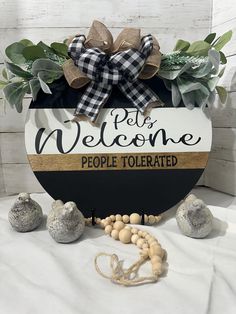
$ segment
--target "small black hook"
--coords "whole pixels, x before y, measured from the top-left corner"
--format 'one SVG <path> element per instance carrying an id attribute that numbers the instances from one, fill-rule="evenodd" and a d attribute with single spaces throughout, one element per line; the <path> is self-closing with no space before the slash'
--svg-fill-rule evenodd
<path id="1" fill-rule="evenodd" d="M 94 226 L 96 224 L 95 217 L 95 210 L 91 210 L 92 218 L 92 225 Z"/>
<path id="2" fill-rule="evenodd" d="M 141 217 L 141 224 L 144 225 L 145 225 L 145 216 L 144 212 L 142 212 Z"/>

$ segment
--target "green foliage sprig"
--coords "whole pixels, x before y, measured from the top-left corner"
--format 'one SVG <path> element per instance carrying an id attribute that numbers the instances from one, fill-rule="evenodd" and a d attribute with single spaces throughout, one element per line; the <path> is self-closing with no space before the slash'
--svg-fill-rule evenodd
<path id="1" fill-rule="evenodd" d="M 227 93 L 224 87 L 217 85 L 220 78 L 224 72 L 224 67 L 220 66 L 227 64 L 227 59 L 221 50 L 230 40 L 232 36 L 232 31 L 228 31 L 220 37 L 216 38 L 216 33 L 209 34 L 203 41 L 197 41 L 190 44 L 189 42 L 182 40 L 178 40 L 172 53 L 163 55 L 160 70 L 158 74 L 164 81 L 166 88 L 171 91 L 173 106 L 177 107 L 182 101 L 186 107 L 190 109 L 194 108 L 196 105 L 203 108 L 207 105 L 211 105 L 214 101 L 215 93 L 217 92 L 222 103 L 226 103 Z"/>
<path id="2" fill-rule="evenodd" d="M 164 81 L 166 88 L 171 91 L 173 106 L 178 107 L 182 101 L 186 107 L 191 109 L 195 106 L 204 107 L 213 103 L 215 94 L 217 92 L 222 103 L 226 102 L 227 93 L 224 87 L 217 85 L 220 78 L 224 74 L 224 69 L 223 65 L 227 64 L 227 59 L 221 50 L 230 40 L 232 36 L 232 31 L 230 31 L 217 38 L 215 33 L 210 34 L 203 40 L 191 43 L 183 40 L 178 40 L 172 53 L 163 55 L 160 70 L 158 74 Z M 32 94 L 33 99 L 35 100 L 40 89 L 49 94 L 51 93 L 50 84 L 54 81 L 60 78 L 63 74 L 62 64 L 69 58 L 67 51 L 67 44 L 55 42 L 49 46 L 41 41 L 35 45 L 29 39 L 24 39 L 8 46 L 5 51 L 6 55 L 11 62 L 6 61 L 6 67 L 2 72 L 2 80 L 0 80 L 0 88 L 2 88 L 5 98 L 11 106 L 16 108 L 18 112 L 22 112 L 22 101 L 26 94 Z"/>
<path id="3" fill-rule="evenodd" d="M 41 89 L 46 93 L 52 93 L 48 84 L 49 84 L 58 79 L 63 75 L 62 65 L 69 57 L 67 53 L 67 45 L 64 43 L 60 43 L 54 42 L 49 46 L 41 41 L 35 46 L 29 39 L 24 39 L 20 41 L 12 44 L 6 48 L 5 53 L 8 58 L 11 62 L 5 62 L 6 68 L 3 69 L 2 74 L 3 79 L 0 82 L 0 88 L 3 88 L 3 93 L 8 103 L 13 107 L 15 107 L 18 112 L 22 112 L 22 103 L 23 99 L 26 94 L 32 94 L 33 99 L 35 100 L 40 89 Z"/>

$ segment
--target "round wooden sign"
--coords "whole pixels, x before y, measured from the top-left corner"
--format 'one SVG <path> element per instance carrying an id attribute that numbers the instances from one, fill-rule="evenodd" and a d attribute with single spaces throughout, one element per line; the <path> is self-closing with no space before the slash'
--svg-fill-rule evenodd
<path id="1" fill-rule="evenodd" d="M 72 122 L 74 109 L 83 91 L 77 91 L 70 88 L 62 81 L 57 84 L 52 95 L 40 94 L 36 102 L 32 102 L 29 109 L 25 127 L 25 142 L 30 164 L 37 178 L 46 191 L 55 199 L 60 199 L 64 201 L 74 200 L 85 216 L 91 216 L 91 210 L 95 211 L 95 215 L 102 217 L 115 213 L 128 214 L 135 212 L 151 214 L 159 214 L 176 204 L 188 194 L 200 177 L 206 165 L 211 145 L 212 131 L 210 118 L 199 108 L 189 110 L 184 107 L 174 108 L 170 106 L 170 96 L 163 87 L 159 79 L 155 78 L 147 82 L 165 102 L 165 106 L 153 109 L 149 115 L 144 118 L 115 87 L 108 102 L 99 115 L 99 126 L 94 126 L 87 122 Z"/>

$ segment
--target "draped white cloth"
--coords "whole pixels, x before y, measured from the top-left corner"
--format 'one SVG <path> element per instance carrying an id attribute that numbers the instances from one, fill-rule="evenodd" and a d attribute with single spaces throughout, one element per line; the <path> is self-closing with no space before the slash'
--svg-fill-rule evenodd
<path id="1" fill-rule="evenodd" d="M 210 205 L 219 200 L 226 207 L 209 206 L 215 218 L 213 232 L 205 239 L 194 239 L 186 237 L 179 232 L 173 210 L 166 212 L 166 217 L 160 225 L 153 227 L 144 226 L 140 227 L 153 234 L 168 252 L 168 271 L 157 283 L 134 287 L 125 287 L 116 285 L 100 276 L 94 269 L 94 256 L 100 252 L 114 253 L 124 260 L 124 266 L 128 266 L 139 258 L 138 249 L 133 245 L 125 245 L 104 235 L 103 231 L 93 228 L 86 228 L 85 233 L 80 240 L 72 244 L 57 244 L 49 235 L 46 229 L 45 224 L 37 230 L 29 233 L 17 233 L 10 226 L 7 218 L 9 209 L 14 201 L 15 197 L 0 198 L 0 314 L 85 314 L 141 314 L 145 313 L 172 314 L 231 314 L 236 313 L 236 205 L 229 206 L 232 199 L 222 198 L 222 194 L 215 193 L 215 198 L 210 196 L 210 190 L 200 190 L 201 194 Z M 35 194 L 31 197 L 40 203 L 45 214 L 49 211 L 52 199 L 46 194 Z M 100 259 L 100 266 L 104 271 L 109 272 L 109 260 Z M 149 275 L 151 268 L 149 262 L 140 269 L 140 274 Z"/>

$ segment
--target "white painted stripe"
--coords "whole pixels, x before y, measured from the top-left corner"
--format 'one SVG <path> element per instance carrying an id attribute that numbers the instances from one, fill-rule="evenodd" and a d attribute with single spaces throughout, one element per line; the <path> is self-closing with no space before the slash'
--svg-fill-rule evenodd
<path id="1" fill-rule="evenodd" d="M 145 118 L 133 108 L 128 108 L 126 113 L 125 109 L 103 109 L 100 115 L 100 123 L 106 122 L 104 133 L 104 141 L 109 145 L 118 137 L 121 145 L 125 145 L 131 142 L 136 135 L 140 139 L 146 139 L 142 146 L 136 147 L 133 143 L 126 147 L 121 147 L 116 143 L 110 147 L 106 147 L 100 143 L 95 147 L 87 147 L 97 143 L 101 136 L 101 127 L 96 127 L 87 122 L 80 122 L 80 134 L 79 139 L 75 147 L 70 153 L 121 153 L 162 152 L 210 152 L 212 133 L 210 118 L 198 108 L 191 110 L 184 108 L 157 108 L 152 110 L 149 118 Z M 63 131 L 63 138 L 62 140 L 65 151 L 71 148 L 75 140 L 77 134 L 78 128 L 77 124 L 72 122 L 62 123 L 73 118 L 74 109 L 30 109 L 28 115 L 25 130 L 25 141 L 28 154 L 35 154 L 35 138 L 37 133 L 40 128 L 46 128 L 41 140 L 41 144 L 53 130 L 59 129 Z M 45 154 L 53 154 L 58 153 L 56 146 L 56 134 L 54 133 L 47 142 L 42 152 Z M 187 145 L 182 142 L 174 144 L 169 140 L 165 146 L 163 143 L 163 133 L 162 129 L 165 130 L 167 138 L 171 138 L 177 142 L 185 134 L 191 134 L 193 139 L 189 140 L 189 135 L 185 135 L 186 143 L 191 144 L 196 143 L 200 136 L 200 141 L 195 145 Z M 159 130 L 154 147 L 148 139 L 154 135 Z M 89 142 L 86 148 L 82 141 L 87 136 L 91 136 L 86 140 Z M 141 145 L 141 140 L 138 140 L 138 145 Z M 127 118 L 124 117 L 128 113 Z M 145 125 L 142 124 L 146 121 Z"/>

